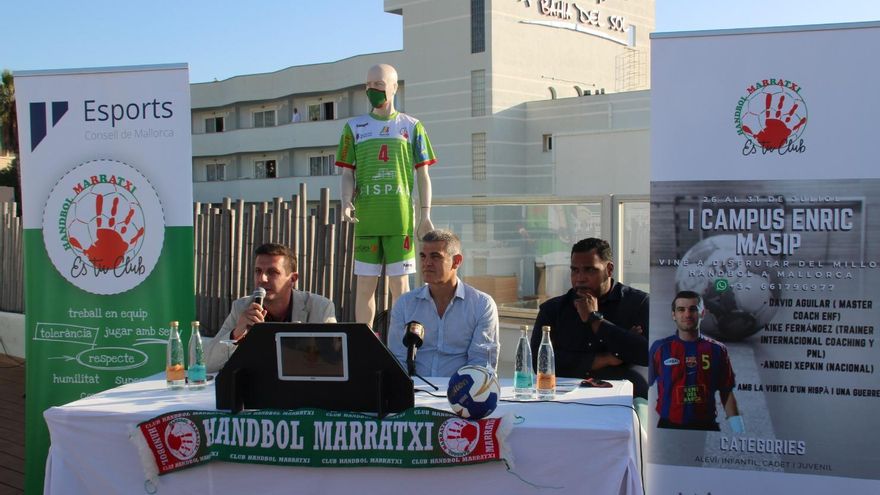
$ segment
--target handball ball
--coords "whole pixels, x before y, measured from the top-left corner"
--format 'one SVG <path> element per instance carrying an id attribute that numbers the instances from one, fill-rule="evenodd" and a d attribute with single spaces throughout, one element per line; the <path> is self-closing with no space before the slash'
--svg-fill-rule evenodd
<path id="1" fill-rule="evenodd" d="M 500 394 L 500 387 L 493 371 L 485 367 L 468 365 L 461 368 L 454 374 L 450 378 L 447 391 L 447 396 L 453 411 L 462 418 L 475 420 L 486 417 L 495 410 Z"/>
<path id="2" fill-rule="evenodd" d="M 777 307 L 770 307 L 770 299 L 778 297 L 778 290 L 774 288 L 776 280 L 775 270 L 768 270 L 766 278 L 751 268 L 756 265 L 755 258 L 736 254 L 736 236 L 727 234 L 709 237 L 697 243 L 686 252 L 682 260 L 687 260 L 687 266 L 683 262 L 676 271 L 676 290 L 692 290 L 702 296 L 706 312 L 701 323 L 701 331 L 711 337 L 727 342 L 740 341 L 758 332 L 773 320 Z"/>

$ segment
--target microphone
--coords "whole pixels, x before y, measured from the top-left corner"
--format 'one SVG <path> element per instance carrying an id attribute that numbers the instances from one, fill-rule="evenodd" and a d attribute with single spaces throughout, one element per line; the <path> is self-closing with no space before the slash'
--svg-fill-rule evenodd
<path id="1" fill-rule="evenodd" d="M 257 303 L 262 309 L 263 305 L 264 299 L 266 295 L 266 290 L 261 287 L 257 287 L 254 291 L 252 295 L 252 303 Z M 248 324 L 245 331 L 236 339 L 225 340 L 221 340 L 222 343 L 238 345 L 239 340 L 243 338 L 250 330 L 251 326 L 252 325 Z M 233 331 L 230 335 L 234 334 L 234 329 Z"/>
<path id="2" fill-rule="evenodd" d="M 252 298 L 252 302 L 257 304 L 262 307 L 264 299 L 266 295 L 266 290 L 261 287 L 257 287 L 254 291 Z"/>
<path id="3" fill-rule="evenodd" d="M 416 349 L 422 346 L 424 337 L 424 327 L 420 322 L 414 321 L 410 321 L 405 326 L 405 333 L 403 339 L 403 344 L 407 349 L 407 358 L 406 358 L 408 373 L 411 376 L 416 375 L 415 364 Z"/>

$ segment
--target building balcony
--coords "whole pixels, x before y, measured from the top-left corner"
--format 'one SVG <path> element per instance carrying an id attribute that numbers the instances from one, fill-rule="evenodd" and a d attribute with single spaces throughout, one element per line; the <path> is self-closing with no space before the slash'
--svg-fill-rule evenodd
<path id="1" fill-rule="evenodd" d="M 195 201 L 205 203 L 217 203 L 222 202 L 224 198 L 238 199 L 243 198 L 250 202 L 272 201 L 275 197 L 281 197 L 289 200 L 292 195 L 299 193 L 301 183 L 305 183 L 307 187 L 307 195 L 312 200 L 317 200 L 320 196 L 320 189 L 325 188 L 330 188 L 330 198 L 334 200 L 340 198 L 340 176 L 296 176 L 261 179 L 240 179 L 206 182 L 193 182 L 193 195 Z"/>
<path id="2" fill-rule="evenodd" d="M 282 150 L 296 148 L 325 147 L 337 145 L 346 119 L 285 124 L 272 127 L 240 129 L 216 133 L 194 134 L 192 137 L 193 157 L 225 156 L 240 153 L 251 153 Z"/>

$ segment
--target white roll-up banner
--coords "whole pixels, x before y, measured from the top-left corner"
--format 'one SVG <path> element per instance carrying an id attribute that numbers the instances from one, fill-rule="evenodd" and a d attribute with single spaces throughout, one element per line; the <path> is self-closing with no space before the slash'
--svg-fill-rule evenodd
<path id="1" fill-rule="evenodd" d="M 187 65 L 177 65 L 15 72 L 15 80 L 20 140 L 26 284 L 26 493 L 41 493 L 49 438 L 42 412 L 51 406 L 63 404 L 165 369 L 165 347 L 171 319 L 189 322 L 194 315 L 191 136 L 191 114 Z M 89 449 L 100 448 L 100 438 L 95 442 L 70 455 L 88 455 Z"/>
<path id="2" fill-rule="evenodd" d="M 651 329 L 651 383 L 647 483 L 649 494 L 779 494 L 880 493 L 880 449 L 876 446 L 880 427 L 880 298 L 880 168 L 877 164 L 877 116 L 880 109 L 880 64 L 874 63 L 880 43 L 880 23 L 851 24 L 686 33 L 660 33 L 652 36 Z M 704 309 L 698 341 L 682 337 L 676 329 L 690 326 L 686 317 L 674 322 L 675 310 Z M 701 296 L 702 308 L 697 308 L 694 298 L 674 298 L 680 290 Z"/>

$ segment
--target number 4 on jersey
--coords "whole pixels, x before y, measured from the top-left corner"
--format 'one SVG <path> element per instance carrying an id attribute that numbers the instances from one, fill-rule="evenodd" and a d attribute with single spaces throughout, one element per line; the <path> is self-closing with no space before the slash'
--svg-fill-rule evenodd
<path id="1" fill-rule="evenodd" d="M 388 146 L 385 144 L 383 144 L 380 149 L 378 155 L 378 160 L 380 160 L 386 163 L 387 163 L 389 159 L 388 152 Z"/>

